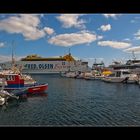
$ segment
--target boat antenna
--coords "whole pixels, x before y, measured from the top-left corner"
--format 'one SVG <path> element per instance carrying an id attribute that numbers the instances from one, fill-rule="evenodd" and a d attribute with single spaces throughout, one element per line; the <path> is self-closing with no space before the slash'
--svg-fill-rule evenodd
<path id="1" fill-rule="evenodd" d="M 69 64 L 69 70 L 68 70 L 70 73 L 70 60 L 68 60 Z M 69 58 L 71 54 L 70 51 L 70 46 L 69 48 Z"/>
<path id="2" fill-rule="evenodd" d="M 70 47 L 69 50 L 69 57 L 71 55 L 70 51 Z"/>
<path id="3" fill-rule="evenodd" d="M 136 60 L 136 57 L 134 51 L 132 51 L 133 59 Z"/>
<path id="4" fill-rule="evenodd" d="M 96 64 L 96 59 L 95 57 L 94 64 Z"/>
<path id="5" fill-rule="evenodd" d="M 14 56 L 14 41 L 12 41 L 12 67 L 15 63 Z"/>

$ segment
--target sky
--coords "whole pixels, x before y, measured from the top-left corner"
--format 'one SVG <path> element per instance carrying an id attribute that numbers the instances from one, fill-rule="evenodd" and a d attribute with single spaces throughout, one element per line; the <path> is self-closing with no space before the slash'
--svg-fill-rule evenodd
<path id="1" fill-rule="evenodd" d="M 43 57 L 53 57 L 62 56 L 68 54 L 70 48 L 71 53 L 76 59 L 80 59 L 84 61 L 88 61 L 90 67 L 94 63 L 96 58 L 96 62 L 104 61 L 106 67 L 114 61 L 119 61 L 124 62 L 129 59 L 132 59 L 132 52 L 134 52 L 137 59 L 140 59 L 140 14 L 108 14 L 104 13 L 96 14 L 50 14 L 43 13 L 41 14 L 0 14 L 0 62 L 4 61 L 11 60 L 12 47 L 14 50 L 14 55 L 17 61 L 18 60 L 28 55 L 35 54 L 39 55 Z"/>

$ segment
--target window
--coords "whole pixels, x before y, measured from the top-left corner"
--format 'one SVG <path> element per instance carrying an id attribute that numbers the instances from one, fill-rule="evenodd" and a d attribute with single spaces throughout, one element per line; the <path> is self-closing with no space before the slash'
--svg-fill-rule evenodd
<path id="1" fill-rule="evenodd" d="M 121 73 L 121 71 L 117 71 L 119 72 L 116 72 L 116 77 L 120 77 Z"/>
<path id="2" fill-rule="evenodd" d="M 115 77 L 115 73 L 111 74 L 107 77 Z"/>
<path id="3" fill-rule="evenodd" d="M 8 75 L 6 78 L 7 81 L 14 81 L 15 80 L 15 76 L 13 75 Z"/>
<path id="4" fill-rule="evenodd" d="M 62 62 L 62 65 L 65 65 L 65 62 Z"/>
<path id="5" fill-rule="evenodd" d="M 123 72 L 124 76 L 126 74 L 131 74 L 128 72 Z"/>

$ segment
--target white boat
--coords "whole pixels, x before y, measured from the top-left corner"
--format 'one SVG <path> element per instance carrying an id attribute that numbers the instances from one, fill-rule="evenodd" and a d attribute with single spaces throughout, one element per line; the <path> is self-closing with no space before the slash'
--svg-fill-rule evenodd
<path id="1" fill-rule="evenodd" d="M 6 104 L 8 99 L 11 98 L 19 99 L 20 98 L 16 96 L 11 93 L 8 92 L 2 89 L 0 91 L 0 104 L 1 106 L 5 104 Z"/>
<path id="2" fill-rule="evenodd" d="M 0 96 L 0 104 L 1 106 L 5 104 L 6 103 L 6 99 Z"/>
<path id="3" fill-rule="evenodd" d="M 84 79 L 85 76 L 85 72 L 79 72 L 77 76 L 75 77 L 78 79 Z"/>
<path id="4" fill-rule="evenodd" d="M 100 80 L 105 77 L 101 75 L 92 76 L 94 75 L 87 77 L 84 78 L 87 80 Z"/>
<path id="5" fill-rule="evenodd" d="M 77 73 L 75 72 L 67 72 L 65 75 L 65 77 L 70 78 L 76 78 L 77 77 Z"/>
<path id="6" fill-rule="evenodd" d="M 115 71 L 110 75 L 106 77 L 102 78 L 102 80 L 106 82 L 117 83 L 125 82 L 126 83 L 135 83 L 137 78 L 137 75 L 135 74 L 130 73 L 129 70 L 126 69 L 122 70 L 124 69 L 120 70 L 117 70 Z"/>
<path id="7" fill-rule="evenodd" d="M 85 80 L 90 80 L 94 77 L 93 76 L 92 72 L 85 72 L 84 77 Z"/>
<path id="8" fill-rule="evenodd" d="M 110 64 L 108 68 L 111 70 L 116 70 L 125 69 L 129 69 L 129 71 L 133 73 L 138 74 L 140 73 L 140 59 L 136 59 L 136 57 L 134 53 L 134 51 L 132 51 L 133 58 L 129 60 L 128 59 L 125 63 L 114 61 L 111 65 Z"/>
<path id="9" fill-rule="evenodd" d="M 93 70 L 90 72 L 85 73 L 85 77 L 83 77 L 87 80 L 100 80 L 105 76 L 103 75 L 98 71 L 96 70 Z"/>

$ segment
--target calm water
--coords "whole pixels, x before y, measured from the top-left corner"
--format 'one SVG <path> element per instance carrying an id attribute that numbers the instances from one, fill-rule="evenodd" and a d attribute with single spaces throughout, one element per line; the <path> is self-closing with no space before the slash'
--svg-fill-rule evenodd
<path id="1" fill-rule="evenodd" d="M 135 125 L 140 126 L 140 87 L 137 85 L 131 85 L 115 83 L 105 83 L 101 81 L 90 81 L 79 79 L 74 79 L 62 78 L 57 76 L 39 75 L 33 75 L 33 78 L 40 82 L 49 84 L 49 88 L 47 92 L 47 96 L 43 96 L 31 97 L 26 100 L 21 101 L 17 102 L 10 102 L 8 106 L 0 108 L 0 125 L 34 125 L 39 126 L 37 125 L 44 126 L 67 126 L 65 125 L 72 126 L 108 126 L 130 126 Z"/>

